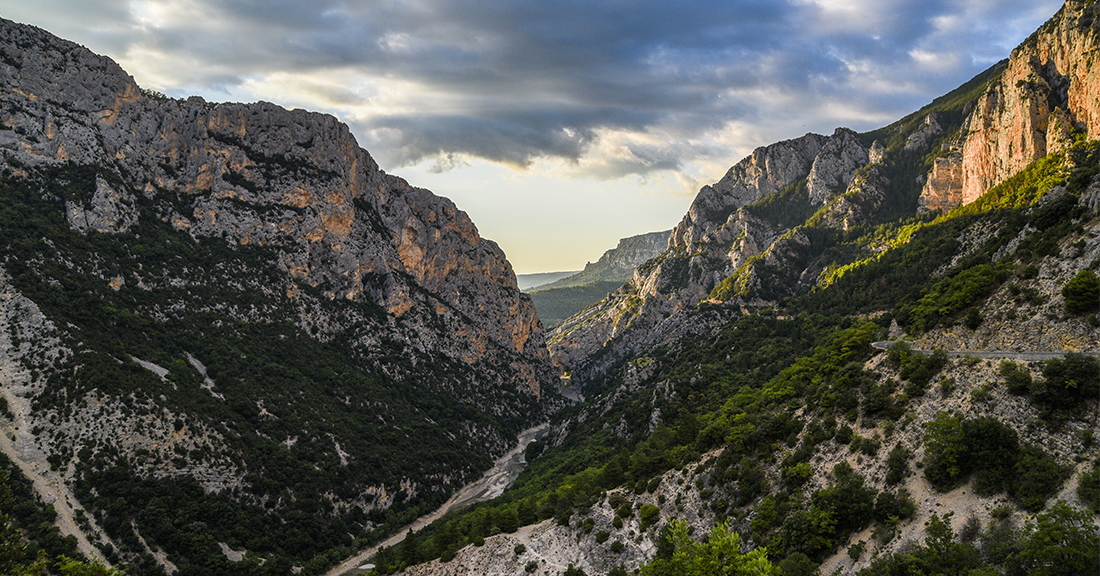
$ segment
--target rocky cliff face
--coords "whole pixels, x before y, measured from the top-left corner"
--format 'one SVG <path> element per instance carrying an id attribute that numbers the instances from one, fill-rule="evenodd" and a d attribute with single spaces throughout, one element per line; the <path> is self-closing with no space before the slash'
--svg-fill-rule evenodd
<path id="1" fill-rule="evenodd" d="M 219 237 L 233 243 L 280 246 L 281 264 L 290 275 L 336 298 L 354 299 L 362 293 L 398 317 L 414 306 L 404 274 L 476 323 L 478 346 L 501 345 L 542 362 L 546 355 L 533 306 L 516 290 L 513 270 L 496 244 L 481 238 L 471 220 L 448 200 L 382 172 L 367 152 L 358 146 L 346 127 L 331 116 L 288 110 L 269 103 L 212 105 L 196 97 L 183 101 L 149 97 L 112 61 L 70 43 L 46 37 L 38 30 L 4 21 L 3 62 L 0 79 L 4 114 L 0 142 L 7 166 L 32 167 L 68 162 L 114 167 L 125 175 L 127 189 L 114 190 L 102 182 L 88 204 L 68 206 L 72 226 L 104 232 L 127 230 L 135 218 L 132 206 L 137 192 L 153 200 L 169 197 L 178 205 L 164 216 L 196 237 Z"/>
<path id="2" fill-rule="evenodd" d="M 605 252 L 597 262 L 586 264 L 585 270 L 581 273 L 598 270 L 607 275 L 617 275 L 623 277 L 629 277 L 635 268 L 662 251 L 667 245 L 670 231 L 664 231 L 640 235 L 621 239 L 615 248 Z"/>
<path id="3" fill-rule="evenodd" d="M 681 222 L 673 231 L 669 241 L 669 247 L 685 247 L 700 239 L 723 223 L 736 208 L 752 203 L 781 189 L 806 176 L 813 167 L 815 159 L 828 139 L 818 134 L 808 134 L 800 138 L 758 148 L 753 153 L 730 168 L 721 180 L 714 184 L 702 188 Z"/>
<path id="4" fill-rule="evenodd" d="M 972 111 L 954 145 L 954 153 L 937 161 L 936 168 L 922 196 L 922 205 L 930 209 L 947 208 L 971 202 L 993 186 L 1003 181 L 1033 161 L 1072 143 L 1075 132 L 1095 138 L 1100 130 L 1100 74 L 1096 65 L 1097 48 L 1100 43 L 1100 8 L 1094 3 L 1081 0 L 1071 0 L 1048 22 L 1014 50 L 999 81 L 991 85 Z"/>
<path id="5" fill-rule="evenodd" d="M 607 251 L 595 262 L 588 262 L 582 271 L 538 287 L 538 290 L 542 290 L 586 285 L 596 282 L 623 282 L 630 278 L 637 267 L 663 251 L 667 246 L 671 231 L 664 231 L 639 235 L 620 239 L 616 247 Z"/>

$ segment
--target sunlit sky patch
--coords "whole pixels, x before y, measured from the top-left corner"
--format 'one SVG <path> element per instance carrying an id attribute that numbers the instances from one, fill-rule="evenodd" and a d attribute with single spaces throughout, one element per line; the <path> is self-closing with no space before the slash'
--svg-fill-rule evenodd
<path id="1" fill-rule="evenodd" d="M 531 1 L 419 0 L 413 1 L 269 0 L 0 0 L 1 17 L 35 25 L 115 59 L 143 86 L 180 98 L 196 94 L 212 101 L 265 101 L 337 115 L 385 170 L 451 199 L 469 214 L 483 235 L 499 243 L 519 273 L 578 269 L 627 236 L 671 228 L 680 220 L 700 186 L 719 180 L 728 168 L 756 147 L 811 132 L 831 134 L 838 125 L 866 131 L 891 122 L 961 84 L 1003 58 L 1061 6 L 1056 0 L 771 0 L 665 1 L 585 0 Z"/>

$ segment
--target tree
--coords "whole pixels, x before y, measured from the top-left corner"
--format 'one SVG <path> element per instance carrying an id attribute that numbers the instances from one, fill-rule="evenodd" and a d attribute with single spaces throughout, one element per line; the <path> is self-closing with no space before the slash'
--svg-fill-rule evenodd
<path id="1" fill-rule="evenodd" d="M 670 559 L 657 558 L 642 567 L 641 574 L 652 576 L 779 576 L 780 570 L 767 559 L 766 548 L 758 548 L 746 554 L 741 552 L 741 538 L 737 533 L 730 531 L 725 523 L 717 524 L 704 542 L 697 542 L 690 538 L 686 522 L 675 521 L 671 522 L 671 539 L 675 549 Z"/>
<path id="2" fill-rule="evenodd" d="M 1023 545 L 1008 572 L 1038 576 L 1055 576 L 1094 573 L 1100 564 L 1100 529 L 1087 511 L 1076 511 L 1063 501 L 1058 501 L 1049 512 L 1037 515 L 1035 525 L 1029 525 Z"/>
<path id="3" fill-rule="evenodd" d="M 1042 372 L 1044 381 L 1033 383 L 1032 392 L 1033 400 L 1058 408 L 1069 408 L 1079 405 L 1081 401 L 1094 398 L 1100 393 L 1100 360 L 1078 353 L 1067 353 L 1063 359 L 1050 359 L 1045 365 Z"/>
<path id="4" fill-rule="evenodd" d="M 1074 314 L 1090 312 L 1100 309 L 1100 278 L 1092 271 L 1088 269 L 1082 270 L 1063 287 L 1062 294 L 1065 299 L 1065 304 L 1067 312 Z"/>
<path id="5" fill-rule="evenodd" d="M 924 438 L 925 447 L 924 474 L 927 480 L 938 489 L 945 490 L 953 487 L 969 473 L 962 421 L 957 417 L 941 412 L 934 420 L 925 424 L 926 432 Z"/>

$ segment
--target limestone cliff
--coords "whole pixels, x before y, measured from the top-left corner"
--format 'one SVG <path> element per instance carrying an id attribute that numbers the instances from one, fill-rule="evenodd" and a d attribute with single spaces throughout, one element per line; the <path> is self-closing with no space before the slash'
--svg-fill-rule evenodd
<path id="1" fill-rule="evenodd" d="M 221 237 L 230 242 L 279 246 L 283 250 L 281 263 L 293 277 L 324 290 L 329 297 L 352 299 L 364 293 L 399 317 L 413 305 L 403 274 L 476 322 L 480 347 L 497 344 L 529 355 L 537 363 L 546 357 L 533 306 L 517 291 L 511 267 L 495 243 L 481 239 L 472 221 L 449 201 L 381 171 L 367 152 L 358 146 L 347 127 L 332 117 L 298 110 L 290 111 L 269 103 L 213 105 L 195 97 L 182 101 L 147 96 L 114 62 L 70 43 L 43 38 L 41 31 L 4 21 L 3 66 L 0 70 L 3 110 L 0 140 L 6 164 L 32 167 L 68 162 L 114 167 L 125 175 L 127 191 L 101 186 L 87 206 L 69 206 L 73 226 L 105 231 L 124 231 L 134 218 L 131 205 L 137 192 L 151 199 L 172 197 L 179 210 L 163 215 L 196 237 Z"/>
<path id="2" fill-rule="evenodd" d="M 754 202 L 787 186 L 806 175 L 811 169 L 818 154 L 827 141 L 826 137 L 815 134 L 808 134 L 800 138 L 781 142 L 754 150 L 752 154 L 731 167 L 721 180 L 712 185 L 703 187 L 680 223 L 673 231 L 669 241 L 669 247 L 687 246 L 700 239 L 725 221 L 729 214 L 737 208 Z"/>
<path id="3" fill-rule="evenodd" d="M 999 81 L 992 84 L 974 107 L 953 147 L 953 154 L 939 160 L 922 195 L 921 204 L 928 209 L 948 208 L 971 202 L 993 186 L 1003 181 L 1038 158 L 1060 150 L 1073 141 L 1074 133 L 1082 133 L 1094 139 L 1100 132 L 1100 70 L 1097 66 L 1097 50 L 1100 43 L 1100 6 L 1086 0 L 1069 0 L 1054 17 L 1014 50 Z"/>

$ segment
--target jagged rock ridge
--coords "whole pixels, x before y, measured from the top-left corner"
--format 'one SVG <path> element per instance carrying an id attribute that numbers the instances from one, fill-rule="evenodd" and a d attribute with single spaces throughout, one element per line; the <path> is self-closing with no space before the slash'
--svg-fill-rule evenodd
<path id="1" fill-rule="evenodd" d="M 667 320 L 692 309 L 724 280 L 744 269 L 751 259 L 780 258 L 807 239 L 799 233 L 746 207 L 785 190 L 792 192 L 792 203 L 811 209 L 836 203 L 846 191 L 857 171 L 870 161 L 870 147 L 864 145 L 854 132 L 840 127 L 831 137 L 812 134 L 760 148 L 731 168 L 720 182 L 703 188 L 682 221 L 671 234 L 666 252 L 639 267 L 628 284 L 597 306 L 589 308 L 556 328 L 551 335 L 551 348 L 556 364 L 570 368 L 612 340 L 625 346 L 599 358 L 602 366 L 635 351 L 695 333 L 702 326 Z M 758 278 L 745 275 L 744 282 L 759 282 Z"/>
<path id="2" fill-rule="evenodd" d="M 978 102 L 951 146 L 949 154 L 938 160 L 921 198 L 922 205 L 929 209 L 947 208 L 971 202 L 987 190 L 1048 153 L 1058 152 L 1073 142 L 1075 132 L 1095 138 L 1100 130 L 1100 74 L 1096 65 L 1097 50 L 1100 45 L 1100 5 L 1082 1 L 1071 1 L 1066 3 L 1052 19 L 1014 50 L 999 81 L 992 84 Z"/>

